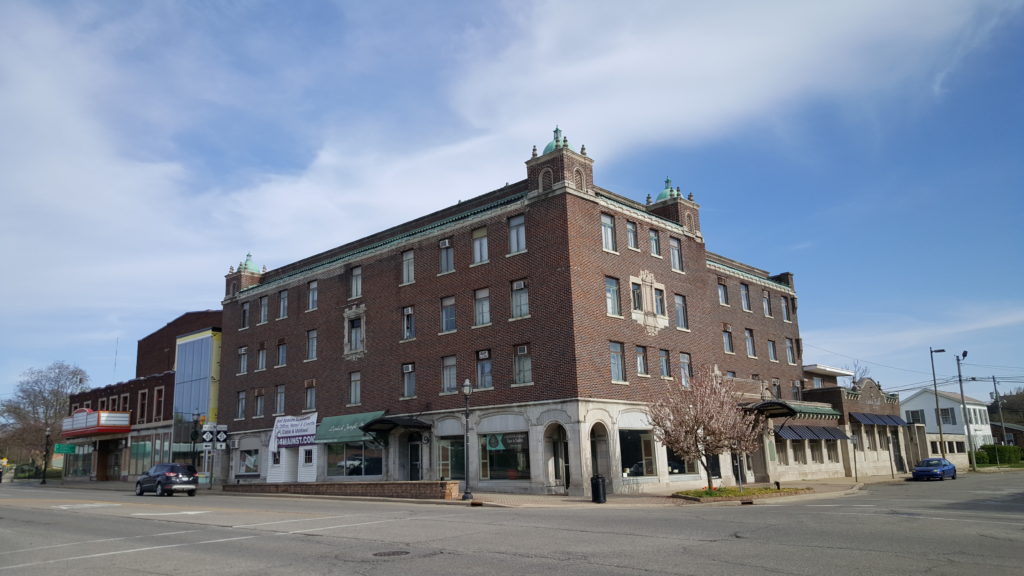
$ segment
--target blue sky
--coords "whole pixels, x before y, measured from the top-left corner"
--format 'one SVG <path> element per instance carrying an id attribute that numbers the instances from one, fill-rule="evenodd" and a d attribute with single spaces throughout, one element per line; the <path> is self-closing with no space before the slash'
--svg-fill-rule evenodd
<path id="1" fill-rule="evenodd" d="M 1004 393 L 1024 384 L 1024 257 L 1024 6 L 1020 1 L 696 2 L 533 2 L 303 2 L 175 1 L 35 2 L 8 0 L 0 6 L 0 302 L 0 398 L 10 397 L 23 371 L 59 360 L 78 365 L 100 386 L 133 377 L 136 342 L 187 310 L 218 309 L 226 270 L 252 252 L 257 263 L 273 268 L 521 179 L 533 145 L 544 147 L 556 123 L 595 160 L 595 183 L 638 200 L 661 190 L 665 176 L 699 201 L 708 249 L 769 271 L 795 273 L 806 363 L 865 367 L 888 390 L 911 390 L 931 381 L 928 346 L 948 350 L 935 358 L 940 381 L 956 376 L 955 351 L 969 350 L 964 366 L 967 394 L 987 400 L 993 374 L 1005 380 Z"/>

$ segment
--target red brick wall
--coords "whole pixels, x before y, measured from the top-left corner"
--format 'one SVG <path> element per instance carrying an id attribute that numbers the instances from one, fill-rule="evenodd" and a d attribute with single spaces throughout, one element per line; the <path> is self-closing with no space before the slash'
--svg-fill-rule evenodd
<path id="1" fill-rule="evenodd" d="M 321 495 L 415 499 L 455 500 L 460 497 L 460 483 L 453 481 L 420 481 L 416 482 L 350 482 L 328 483 L 271 483 L 249 484 L 226 484 L 222 487 L 224 492 L 252 494 L 290 494 Z"/>

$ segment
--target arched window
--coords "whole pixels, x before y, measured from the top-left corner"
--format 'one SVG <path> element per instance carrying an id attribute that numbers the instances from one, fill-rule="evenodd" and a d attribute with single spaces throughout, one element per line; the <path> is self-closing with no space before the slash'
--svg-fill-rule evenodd
<path id="1" fill-rule="evenodd" d="M 585 190 L 585 180 L 584 175 L 582 171 L 577 168 L 574 172 L 574 183 L 577 190 L 581 191 Z"/>
<path id="2" fill-rule="evenodd" d="M 540 184 L 540 190 L 542 192 L 551 190 L 553 186 L 553 175 L 550 169 L 546 169 L 541 173 Z"/>

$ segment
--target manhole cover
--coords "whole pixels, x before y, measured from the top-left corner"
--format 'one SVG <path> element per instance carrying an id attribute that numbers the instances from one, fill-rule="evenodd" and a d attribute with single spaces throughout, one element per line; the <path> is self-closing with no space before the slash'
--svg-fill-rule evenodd
<path id="1" fill-rule="evenodd" d="M 384 551 L 378 552 L 373 554 L 373 556 L 378 557 L 389 557 L 402 556 L 410 553 L 407 551 Z"/>

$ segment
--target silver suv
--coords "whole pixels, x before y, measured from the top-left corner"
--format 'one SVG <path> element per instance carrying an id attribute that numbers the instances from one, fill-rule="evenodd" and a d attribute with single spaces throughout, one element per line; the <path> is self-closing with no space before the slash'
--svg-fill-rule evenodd
<path id="1" fill-rule="evenodd" d="M 195 496 L 198 482 L 197 472 L 194 466 L 187 464 L 166 463 L 155 465 L 142 475 L 138 477 L 135 487 L 135 494 L 141 496 L 146 492 L 152 491 L 158 496 L 170 496 L 177 492 L 185 492 L 190 496 Z"/>

